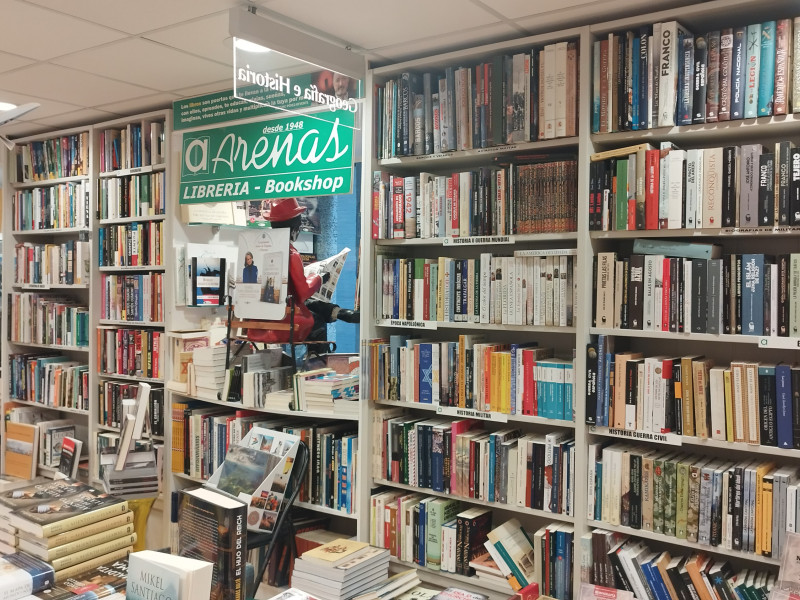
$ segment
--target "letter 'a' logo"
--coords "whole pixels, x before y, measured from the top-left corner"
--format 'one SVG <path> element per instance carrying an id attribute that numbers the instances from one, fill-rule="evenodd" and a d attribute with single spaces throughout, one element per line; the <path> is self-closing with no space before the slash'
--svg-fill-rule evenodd
<path id="1" fill-rule="evenodd" d="M 184 140 L 183 156 L 183 175 L 193 175 L 208 174 L 209 170 L 209 147 L 210 139 L 207 135 L 195 138 L 191 138 Z"/>

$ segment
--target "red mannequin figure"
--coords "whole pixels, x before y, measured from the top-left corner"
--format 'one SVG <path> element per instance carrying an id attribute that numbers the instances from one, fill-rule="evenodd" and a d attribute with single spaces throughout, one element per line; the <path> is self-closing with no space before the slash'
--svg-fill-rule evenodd
<path id="1" fill-rule="evenodd" d="M 301 213 L 305 211 L 305 207 L 299 206 L 295 198 L 283 198 L 269 201 L 269 212 L 265 217 L 270 221 L 273 228 L 290 228 L 288 293 L 293 297 L 295 308 L 294 322 L 297 327 L 294 337 L 295 342 L 304 341 L 312 330 L 314 323 L 314 318 L 310 310 L 306 307 L 305 302 L 321 288 L 322 280 L 317 274 L 306 278 L 300 254 L 291 243 L 296 240 L 300 230 Z M 261 330 L 250 330 L 248 337 L 253 341 L 269 343 L 289 343 L 289 331 Z M 279 322 L 289 324 L 291 316 L 287 316 Z"/>

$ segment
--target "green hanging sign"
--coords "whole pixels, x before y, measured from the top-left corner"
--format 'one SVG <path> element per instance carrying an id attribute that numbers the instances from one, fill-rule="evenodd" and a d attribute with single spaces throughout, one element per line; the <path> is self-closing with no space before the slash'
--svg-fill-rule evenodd
<path id="1" fill-rule="evenodd" d="M 190 132 L 183 135 L 180 188 L 180 203 L 185 204 L 266 199 L 271 198 L 331 195 L 349 193 L 352 181 L 354 114 L 345 109 L 239 125 Z"/>

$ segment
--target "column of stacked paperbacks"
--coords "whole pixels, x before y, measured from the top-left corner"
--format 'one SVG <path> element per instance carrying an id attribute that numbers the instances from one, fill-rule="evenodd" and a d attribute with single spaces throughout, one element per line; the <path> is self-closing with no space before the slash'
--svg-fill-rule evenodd
<path id="1" fill-rule="evenodd" d="M 364 341 L 365 396 L 372 402 L 373 481 L 371 543 L 390 549 L 395 560 L 449 576 L 470 576 L 470 584 L 508 592 L 538 581 L 542 592 L 563 600 L 572 596 L 572 548 L 575 494 L 574 359 L 578 272 L 577 239 L 577 112 L 579 43 L 575 39 L 515 47 L 472 63 L 444 65 L 436 72 L 403 65 L 385 75 L 376 73 L 374 128 L 376 159 L 373 180 L 371 236 L 375 243 L 375 315 L 382 337 Z M 552 578 L 542 578 L 543 569 L 552 569 Z"/>
<path id="2" fill-rule="evenodd" d="M 18 144 L 10 154 L 9 174 L 10 234 L 5 247 L 10 249 L 6 260 L 13 261 L 13 273 L 5 294 L 7 335 L 9 343 L 4 412 L 6 419 L 5 467 L 7 473 L 26 478 L 58 466 L 62 438 L 68 436 L 88 440 L 87 419 L 90 401 L 88 361 L 90 322 L 88 299 L 90 245 L 87 237 L 91 227 L 89 163 L 90 143 L 88 130 L 71 134 Z"/>
<path id="3" fill-rule="evenodd" d="M 718 30 L 693 29 L 691 22 L 672 21 L 598 35 L 593 44 L 592 136 L 595 153 L 591 158 L 588 220 L 594 255 L 595 286 L 591 343 L 586 348 L 586 423 L 590 426 L 588 523 L 598 528 L 581 540 L 586 581 L 632 591 L 639 599 L 764 597 L 775 586 L 776 568 L 790 532 L 798 531 L 797 475 L 800 444 L 800 371 L 794 363 L 800 328 L 800 254 L 795 253 L 800 225 L 800 154 L 793 139 L 800 131 L 792 113 L 800 111 L 800 21 L 794 11 L 747 16 L 720 14 Z M 685 546 L 678 552 L 663 551 L 665 542 Z M 651 551 L 648 539 L 660 544 Z"/>
<path id="4" fill-rule="evenodd" d="M 99 157 L 99 176 L 96 209 L 98 222 L 97 261 L 99 268 L 99 322 L 97 330 L 97 369 L 98 373 L 97 452 L 100 457 L 98 477 L 103 479 L 105 466 L 102 456 L 113 453 L 120 442 L 127 444 L 126 432 L 129 428 L 122 401 L 136 397 L 139 379 L 152 385 L 149 398 L 150 435 L 158 443 L 163 443 L 164 425 L 163 355 L 164 351 L 164 224 L 167 213 L 166 188 L 165 124 L 163 115 L 153 117 L 99 127 L 95 134 Z"/>

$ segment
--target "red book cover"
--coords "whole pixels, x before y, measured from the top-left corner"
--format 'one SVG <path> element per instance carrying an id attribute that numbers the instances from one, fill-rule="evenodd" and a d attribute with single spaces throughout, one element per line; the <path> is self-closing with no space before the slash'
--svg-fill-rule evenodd
<path id="1" fill-rule="evenodd" d="M 460 190 L 459 173 L 455 173 L 451 176 L 452 186 L 451 209 L 451 228 L 453 237 L 458 237 L 460 229 L 459 190 Z"/>
<path id="2" fill-rule="evenodd" d="M 152 377 L 157 378 L 161 376 L 160 369 L 160 342 L 161 332 L 154 332 L 152 336 L 153 337 L 152 346 L 152 370 L 153 372 Z"/>
<path id="3" fill-rule="evenodd" d="M 393 238 L 405 238 L 405 218 L 404 195 L 404 178 L 401 176 L 392 176 L 392 195 L 393 200 L 392 204 L 393 210 L 392 220 L 393 226 Z"/>
<path id="4" fill-rule="evenodd" d="M 450 207 L 452 212 L 453 201 L 454 187 L 452 176 L 446 179 L 446 185 L 445 198 L 446 206 Z M 453 236 L 452 217 L 451 218 L 451 223 L 446 223 L 446 227 L 445 236 Z M 447 214 L 445 208 L 445 216 Z M 457 232 L 457 226 L 456 229 Z"/>
<path id="5" fill-rule="evenodd" d="M 532 353 L 523 349 L 522 352 L 523 374 L 522 380 L 523 388 L 522 415 L 536 415 L 533 410 L 534 402 L 532 393 L 535 388 L 535 381 L 533 375 L 533 366 Z"/>
<path id="6" fill-rule="evenodd" d="M 671 281 L 670 274 L 670 258 L 664 258 L 662 262 L 662 304 L 661 327 L 661 331 L 669 331 L 669 319 L 670 297 L 670 285 Z"/>
<path id="7" fill-rule="evenodd" d="M 470 440 L 468 471 L 469 476 L 468 481 L 468 497 L 473 498 L 475 497 L 475 464 L 477 452 L 477 444 L 474 440 Z"/>
<path id="8" fill-rule="evenodd" d="M 645 230 L 655 230 L 659 229 L 658 215 L 659 207 L 659 161 L 660 157 L 659 150 L 647 150 L 645 156 L 646 160 L 645 203 Z"/>
<path id="9" fill-rule="evenodd" d="M 430 262 L 426 260 L 423 267 L 423 320 L 431 320 L 430 309 L 430 266 L 431 266 Z"/>

